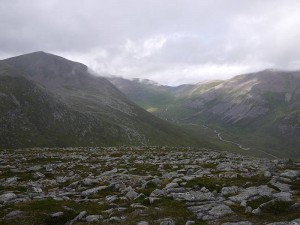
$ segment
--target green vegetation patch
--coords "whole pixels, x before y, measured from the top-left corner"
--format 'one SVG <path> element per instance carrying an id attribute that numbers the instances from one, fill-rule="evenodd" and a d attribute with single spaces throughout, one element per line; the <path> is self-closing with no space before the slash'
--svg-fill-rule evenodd
<path id="1" fill-rule="evenodd" d="M 201 187 L 205 187 L 211 191 L 215 190 L 219 192 L 221 191 L 222 187 L 231 186 L 241 186 L 245 187 L 252 186 L 257 186 L 265 184 L 269 181 L 268 179 L 262 176 L 254 176 L 249 178 L 243 177 L 239 176 L 236 178 L 222 178 L 208 177 L 198 178 L 188 181 L 185 187 L 192 188 L 197 185 L 201 188 Z"/>
<path id="2" fill-rule="evenodd" d="M 253 209 L 255 209 L 259 207 L 260 205 L 269 201 L 273 199 L 272 198 L 265 196 L 261 196 L 263 197 L 260 197 L 251 201 L 248 201 L 247 204 L 249 206 Z"/>
<path id="3" fill-rule="evenodd" d="M 1 211 L 3 212 L 0 215 L 2 218 L 5 214 L 5 211 L 9 212 L 15 210 L 20 210 L 24 212 L 24 216 L 22 218 L 22 225 L 42 225 L 40 224 L 49 225 L 63 225 L 68 221 L 74 218 L 82 211 L 87 211 L 88 214 L 101 214 L 101 212 L 110 208 L 106 205 L 101 205 L 97 203 L 93 202 L 84 202 L 62 201 L 57 201 L 50 199 L 45 200 L 41 200 L 19 203 L 12 206 L 6 206 L 6 210 Z M 20 225 L 20 218 L 15 219 L 1 221 L 1 224 L 6 225 Z M 62 212 L 65 214 L 63 216 L 56 218 L 49 217 L 51 213 Z"/>

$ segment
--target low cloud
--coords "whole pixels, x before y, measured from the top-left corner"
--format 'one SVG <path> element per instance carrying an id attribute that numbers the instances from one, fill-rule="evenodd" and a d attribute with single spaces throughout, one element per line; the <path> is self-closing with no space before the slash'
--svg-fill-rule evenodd
<path id="1" fill-rule="evenodd" d="M 0 0 L 0 27 L 1 31 L 0 40 L 0 57 L 4 58 L 20 54 L 41 50 L 61 55 L 70 59 L 85 63 L 93 70 L 102 75 L 119 75 L 129 78 L 138 77 L 152 79 L 160 83 L 174 85 L 185 83 L 195 83 L 205 80 L 230 78 L 235 75 L 270 68 L 293 70 L 300 69 L 300 10 L 300 0 L 273 0 L 259 1 L 217 0 L 213 1 L 181 0 L 126 0 L 122 1 L 112 0 L 89 0 L 84 2 L 77 0 L 68 0 L 64 1 L 52 0 L 41 1 L 37 0 L 12 0 L 8 1 Z"/>

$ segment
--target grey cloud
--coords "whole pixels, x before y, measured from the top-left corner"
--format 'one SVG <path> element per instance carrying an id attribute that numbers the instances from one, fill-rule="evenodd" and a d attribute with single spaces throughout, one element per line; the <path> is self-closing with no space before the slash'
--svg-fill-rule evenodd
<path id="1" fill-rule="evenodd" d="M 177 84 L 191 82 L 196 82 L 208 79 L 224 79 L 240 73 L 255 71 L 271 67 L 283 69 L 300 69 L 300 29 L 300 0 L 258 0 L 250 1 L 228 0 L 91 0 L 84 1 L 74 0 L 25 0 L 0 0 L 0 54 L 0 58 L 41 50 L 59 54 L 74 60 L 82 61 L 100 74 L 113 74 L 131 78 L 134 77 L 149 78 L 165 84 Z"/>

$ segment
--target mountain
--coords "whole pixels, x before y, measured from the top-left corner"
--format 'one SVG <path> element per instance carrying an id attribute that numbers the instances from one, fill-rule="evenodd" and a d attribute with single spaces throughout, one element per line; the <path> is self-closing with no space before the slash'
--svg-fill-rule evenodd
<path id="1" fill-rule="evenodd" d="M 151 104 L 147 104 L 148 98 L 143 99 L 146 110 L 154 106 L 153 113 L 160 117 L 177 123 L 209 126 L 214 130 L 222 131 L 223 135 L 233 142 L 238 142 L 251 147 L 251 152 L 255 150 L 272 154 L 282 157 L 296 157 L 300 158 L 300 152 L 298 147 L 300 144 L 300 71 L 290 71 L 270 70 L 271 69 L 253 73 L 240 75 L 228 80 L 222 81 L 214 81 L 204 82 L 193 85 L 187 85 L 176 87 L 161 86 L 172 97 L 169 97 L 170 101 L 163 105 Z M 126 89 L 115 82 L 112 82 L 134 101 L 139 104 L 135 99 L 128 95 L 127 89 L 134 93 L 135 86 L 132 85 Z M 194 132 L 203 132 L 198 129 Z M 155 94 L 161 94 L 157 90 Z"/>
<path id="2" fill-rule="evenodd" d="M 132 102 L 105 78 L 94 76 L 85 65 L 75 62 L 45 52 L 37 52 L 6 59 L 0 61 L 0 101 L 1 105 L 0 114 L 1 121 L 0 134 L 0 147 L 64 146 L 127 145 L 197 145 L 199 141 L 189 136 L 186 131 L 174 125 L 157 118 L 144 110 Z"/>
<path id="3" fill-rule="evenodd" d="M 115 76 L 113 77 L 108 77 L 109 80 L 130 99 L 134 102 L 142 107 L 146 110 L 163 119 L 172 121 L 177 122 L 186 117 L 191 115 L 192 111 L 188 107 L 184 107 L 184 105 L 188 99 L 193 99 L 198 96 L 203 92 L 221 83 L 223 81 L 209 81 L 203 82 L 196 84 L 185 84 L 175 87 L 171 86 L 161 85 L 151 81 L 136 78 L 131 80 L 120 77 Z"/>
<path id="4" fill-rule="evenodd" d="M 266 70 L 260 72 L 237 76 L 214 87 L 195 97 L 186 99 L 182 107 L 188 107 L 193 113 L 186 121 L 194 122 L 201 121 L 209 124 L 213 124 L 225 129 L 241 139 L 244 142 L 253 146 L 266 149 L 279 155 L 283 154 L 291 157 L 300 156 L 299 148 L 300 144 L 300 71 L 295 71 L 291 72 L 274 70 Z"/>

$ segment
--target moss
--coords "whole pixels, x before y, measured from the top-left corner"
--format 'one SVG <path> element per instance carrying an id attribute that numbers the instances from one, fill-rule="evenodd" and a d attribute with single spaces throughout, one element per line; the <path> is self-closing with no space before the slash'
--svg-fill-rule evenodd
<path id="1" fill-rule="evenodd" d="M 216 178 L 198 178 L 188 181 L 185 187 L 192 188 L 195 186 L 199 186 L 201 189 L 201 187 L 205 187 L 211 191 L 217 190 L 215 191 L 221 191 L 222 187 L 220 180 Z"/>
<path id="2" fill-rule="evenodd" d="M 106 189 L 101 190 L 94 194 L 89 196 L 90 200 L 91 199 L 106 198 L 105 197 L 110 195 L 114 195 L 118 194 L 117 192 L 110 188 L 106 188 Z"/>
<path id="3" fill-rule="evenodd" d="M 212 191 L 216 190 L 217 192 L 221 191 L 222 187 L 229 186 L 245 186 L 243 187 L 252 186 L 257 186 L 268 183 L 268 179 L 262 176 L 255 176 L 248 178 L 243 177 L 239 176 L 238 178 L 219 178 L 211 177 L 197 178 L 187 182 L 186 187 L 188 187 L 193 188 L 196 184 L 200 187 L 205 187 Z"/>
<path id="4" fill-rule="evenodd" d="M 24 212 L 24 217 L 22 217 L 22 225 L 39 225 L 43 224 L 48 225 L 61 224 L 65 224 L 69 220 L 73 219 L 76 216 L 82 211 L 86 211 L 90 214 L 101 214 L 102 211 L 110 208 L 106 205 L 101 205 L 97 203 L 93 202 L 84 202 L 62 201 L 57 201 L 50 199 L 45 200 L 41 200 L 19 203 L 10 206 L 10 210 L 20 210 Z M 15 220 L 1 221 L 1 224 L 10 225 L 16 225 L 21 223 L 19 218 Z M 64 212 L 64 216 L 57 218 L 52 218 L 48 215 L 59 211 Z M 69 208 L 70 210 L 65 209 Z"/>
<path id="5" fill-rule="evenodd" d="M 207 163 L 200 165 L 204 168 L 207 168 L 216 169 L 217 165 L 216 163 Z"/>
<path id="6" fill-rule="evenodd" d="M 291 210 L 290 208 L 293 203 L 291 202 L 280 201 L 276 201 L 273 203 L 268 205 L 262 209 L 262 212 L 267 214 L 280 215 L 285 214 L 290 212 Z"/>
<path id="7" fill-rule="evenodd" d="M 139 192 L 145 194 L 143 195 L 149 196 L 156 188 L 157 190 L 157 185 L 153 183 L 149 183 L 146 188 L 139 191 Z"/>
<path id="8" fill-rule="evenodd" d="M 123 153 L 121 152 L 116 152 L 111 154 L 110 153 L 110 157 L 119 158 L 117 157 L 122 157 L 123 155 Z"/>
<path id="9" fill-rule="evenodd" d="M 261 196 L 263 197 L 260 197 L 251 201 L 248 201 L 247 204 L 249 206 L 253 209 L 254 209 L 258 208 L 261 204 L 265 203 L 271 200 L 272 198 L 265 196 Z"/>
<path id="10" fill-rule="evenodd" d="M 151 224 L 158 224 L 158 219 L 167 218 L 171 218 L 176 221 L 176 224 L 185 224 L 187 220 L 192 220 L 196 221 L 195 214 L 194 216 L 192 212 L 188 211 L 186 207 L 184 202 L 174 200 L 170 198 L 160 198 L 162 199 L 156 201 L 152 204 L 147 206 L 150 208 L 141 211 L 135 210 L 130 213 L 127 217 L 126 221 L 122 222 L 122 224 L 129 225 L 135 224 L 141 220 L 140 212 L 144 215 L 142 220 L 148 221 Z M 205 224 L 205 222 L 197 221 L 198 222 L 194 224 Z"/>
<path id="11" fill-rule="evenodd" d="M 27 191 L 27 187 L 23 186 L 7 186 L 3 187 L 5 186 L 0 186 L 0 193 L 3 191 L 8 192 L 6 191 L 11 191 L 17 194 L 19 193 L 23 193 Z"/>
<path id="12" fill-rule="evenodd" d="M 150 164 L 133 164 L 135 165 L 130 165 L 130 167 L 135 168 L 137 169 L 130 171 L 130 174 L 137 175 L 144 175 L 148 174 L 155 175 L 159 175 L 158 169 L 158 165 Z"/>

